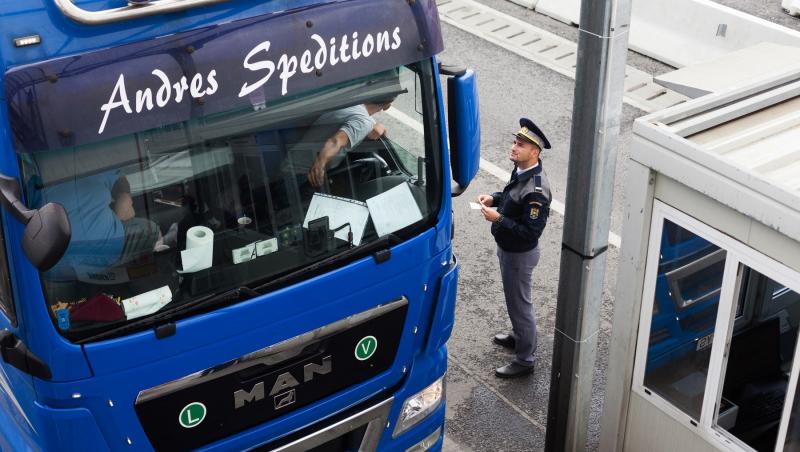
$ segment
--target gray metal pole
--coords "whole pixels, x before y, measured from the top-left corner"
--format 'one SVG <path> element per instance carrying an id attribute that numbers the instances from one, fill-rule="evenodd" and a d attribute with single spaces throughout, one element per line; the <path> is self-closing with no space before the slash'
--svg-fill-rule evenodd
<path id="1" fill-rule="evenodd" d="M 555 331 L 546 439 L 546 452 L 582 451 L 586 448 L 587 433 L 605 267 L 621 111 L 630 14 L 630 0 L 582 0 L 568 178 Z"/>

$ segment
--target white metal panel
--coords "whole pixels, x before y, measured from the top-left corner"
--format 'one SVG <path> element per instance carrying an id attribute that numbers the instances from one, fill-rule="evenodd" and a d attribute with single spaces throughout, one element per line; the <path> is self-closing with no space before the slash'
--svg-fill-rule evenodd
<path id="1" fill-rule="evenodd" d="M 778 233 L 774 230 L 758 222 L 754 221 L 750 225 L 750 231 L 746 243 L 754 248 L 759 250 L 766 255 L 781 262 L 796 271 L 800 272 L 800 242 Z"/>
<path id="2" fill-rule="evenodd" d="M 758 91 L 745 86 L 737 91 L 741 96 L 728 94 L 710 95 L 638 120 L 634 126 L 635 142 L 631 155 L 637 161 L 759 222 L 796 240 L 800 238 L 800 155 L 797 137 L 800 132 L 800 88 L 800 82 L 788 82 L 783 77 L 775 79 L 775 87 Z"/>
<path id="3" fill-rule="evenodd" d="M 707 61 L 729 52 L 741 49 L 763 42 L 770 42 L 793 46 L 800 46 L 800 32 L 795 31 L 708 0 L 641 0 L 633 2 L 629 45 L 631 49 L 676 67 L 681 67 Z"/>
<path id="4" fill-rule="evenodd" d="M 607 451 L 620 450 L 624 440 L 625 427 L 627 420 L 636 344 L 636 334 L 641 306 L 641 298 L 650 227 L 654 193 L 654 177 L 650 169 L 630 160 L 626 170 L 625 221 L 623 228 L 623 239 L 618 262 L 618 271 L 614 309 L 612 335 L 609 348 L 609 364 L 607 370 L 607 381 L 601 421 L 600 450 Z"/>
<path id="5" fill-rule="evenodd" d="M 652 403 L 636 393 L 632 393 L 624 446 L 624 450 L 630 452 L 673 452 L 677 451 L 708 452 L 721 450 L 716 447 L 691 430 L 689 426 L 678 423 Z"/>
<path id="6" fill-rule="evenodd" d="M 658 173 L 656 177 L 655 192 L 656 198 L 674 207 L 706 224 L 713 225 L 723 233 L 746 244 L 751 227 L 751 219 L 743 214 L 732 209 L 717 201 L 712 199 L 680 182 Z"/>
<path id="7" fill-rule="evenodd" d="M 699 97 L 710 93 L 723 91 L 760 80 L 770 75 L 782 73 L 793 66 L 800 67 L 800 47 L 781 45 L 767 42 L 763 42 L 752 46 L 715 57 L 708 61 L 696 64 L 655 77 L 654 79 L 658 84 L 692 98 Z"/>

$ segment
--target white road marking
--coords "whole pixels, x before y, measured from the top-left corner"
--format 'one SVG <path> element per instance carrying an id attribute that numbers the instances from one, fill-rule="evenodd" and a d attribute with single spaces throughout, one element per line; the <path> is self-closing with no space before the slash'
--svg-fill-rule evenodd
<path id="1" fill-rule="evenodd" d="M 421 134 L 425 132 L 422 124 L 396 108 L 390 108 L 384 112 L 398 121 Z M 485 159 L 481 158 L 479 167 L 483 170 L 505 183 L 510 179 L 510 173 Z M 551 202 L 551 209 L 563 216 L 565 212 L 565 204 L 559 200 L 553 199 Z M 608 239 L 609 244 L 617 248 L 621 247 L 621 240 L 620 236 L 610 231 Z"/>

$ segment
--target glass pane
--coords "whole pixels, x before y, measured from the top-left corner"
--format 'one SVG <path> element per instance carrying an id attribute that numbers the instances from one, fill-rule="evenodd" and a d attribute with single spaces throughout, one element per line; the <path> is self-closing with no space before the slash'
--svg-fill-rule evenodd
<path id="1" fill-rule="evenodd" d="M 665 219 L 661 240 L 658 270 L 644 382 L 645 386 L 696 419 L 700 416 L 717 313 L 725 260 L 725 251 L 693 233 Z"/>
<path id="2" fill-rule="evenodd" d="M 434 145 L 437 125 L 433 73 L 430 61 L 376 74 L 279 101 L 175 123 L 94 144 L 21 155 L 27 198 L 33 207 L 56 201 L 66 208 L 72 227 L 72 238 L 65 255 L 55 267 L 41 275 L 54 323 L 67 338 L 80 340 L 159 312 L 179 315 L 195 302 L 228 291 L 217 304 L 232 303 L 272 289 L 269 284 L 282 277 L 301 278 L 304 270 L 323 260 L 341 266 L 366 253 L 369 246 L 390 233 L 403 240 L 433 220 L 441 198 L 440 157 Z M 417 112 L 417 99 L 422 99 L 424 108 Z"/>
<path id="3" fill-rule="evenodd" d="M 800 322 L 800 296 L 796 293 L 754 270 L 741 265 L 738 301 L 742 314 L 735 322 L 725 370 L 722 395 L 716 425 L 758 451 L 774 450 L 780 421 L 788 386 L 788 381 L 792 365 Z M 789 440 L 795 436 L 790 431 Z"/>

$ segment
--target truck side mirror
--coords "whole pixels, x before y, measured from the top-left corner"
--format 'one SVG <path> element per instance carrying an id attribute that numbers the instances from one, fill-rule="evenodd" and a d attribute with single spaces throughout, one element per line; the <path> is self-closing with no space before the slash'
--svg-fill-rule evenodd
<path id="1" fill-rule="evenodd" d="M 456 184 L 452 191 L 452 196 L 458 196 L 464 192 L 478 171 L 480 160 L 480 128 L 477 85 L 474 72 L 468 69 L 454 68 L 441 65 L 439 73 L 451 76 L 447 81 L 448 97 L 448 122 L 452 177 Z"/>
<path id="2" fill-rule="evenodd" d="M 71 227 L 65 209 L 60 204 L 49 203 L 39 209 L 29 209 L 22 203 L 17 179 L 0 174 L 0 204 L 14 216 L 17 220 L 26 225 L 22 242 L 23 251 L 34 266 L 41 271 L 45 271 L 51 268 L 63 257 L 71 238 Z"/>

